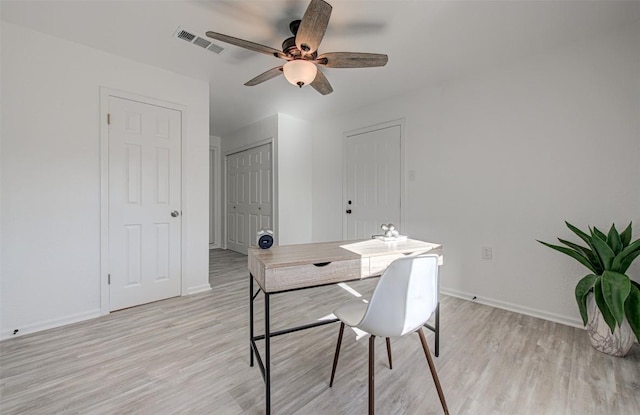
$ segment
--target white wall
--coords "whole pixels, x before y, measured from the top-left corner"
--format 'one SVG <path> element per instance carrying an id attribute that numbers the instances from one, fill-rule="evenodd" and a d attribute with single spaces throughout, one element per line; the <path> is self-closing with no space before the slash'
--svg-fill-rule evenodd
<path id="1" fill-rule="evenodd" d="M 235 131 L 221 137 L 222 155 L 227 155 L 233 152 L 251 147 L 270 139 L 275 140 L 278 133 L 278 115 L 275 114 L 245 126 Z"/>
<path id="2" fill-rule="evenodd" d="M 274 180 L 274 230 L 276 234 L 276 243 L 281 244 L 305 243 L 311 241 L 312 218 L 311 214 L 312 158 L 312 141 L 309 122 L 286 115 L 276 114 L 245 126 L 220 138 L 223 157 L 231 153 L 263 143 L 267 140 L 272 140 L 273 146 L 274 168 L 273 176 Z"/>
<path id="3" fill-rule="evenodd" d="M 409 170 L 415 170 L 415 181 L 407 182 L 407 202 L 403 233 L 416 238 L 444 243 L 445 263 L 442 275 L 442 291 L 468 298 L 478 295 L 478 300 L 569 324 L 580 325 L 573 293 L 574 285 L 586 272 L 578 263 L 537 243 L 536 239 L 551 241 L 557 236 L 571 239 L 570 231 L 563 226 L 565 219 L 581 227 L 594 225 L 605 228 L 615 221 L 621 228 L 633 220 L 636 225 L 635 237 L 640 236 L 640 85 L 640 23 L 608 35 L 571 45 L 467 79 L 448 82 L 437 87 L 419 90 L 358 111 L 316 121 L 313 125 L 313 240 L 320 241 L 340 239 L 342 235 L 342 134 L 346 131 L 399 118 L 406 118 L 405 181 Z M 493 260 L 481 260 L 482 246 L 493 247 Z M 640 264 L 635 264 L 632 272 L 635 280 L 640 281 Z"/>
<path id="4" fill-rule="evenodd" d="M 209 140 L 210 147 L 219 147 L 221 144 L 221 138 L 217 136 L 211 136 L 210 135 Z"/>
<path id="5" fill-rule="evenodd" d="M 185 118 L 184 188 L 186 203 L 183 207 L 183 230 L 186 240 L 184 264 L 187 293 L 208 289 L 208 112 L 209 104 L 207 83 L 187 78 L 11 24 L 2 21 L 2 76 L 1 242 L 1 313 L 0 332 L 3 337 L 17 328 L 20 334 L 100 315 L 100 161 L 99 144 L 100 122 L 100 86 L 187 106 Z"/>
<path id="6" fill-rule="evenodd" d="M 279 244 L 283 245 L 310 242 L 312 238 L 312 141 L 310 123 L 287 115 L 278 114 L 278 161 L 279 165 L 278 182 L 280 233 Z"/>

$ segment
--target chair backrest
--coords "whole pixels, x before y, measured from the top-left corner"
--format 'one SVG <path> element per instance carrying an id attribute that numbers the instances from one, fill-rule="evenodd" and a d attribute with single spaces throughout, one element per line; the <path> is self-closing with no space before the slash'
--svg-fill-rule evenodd
<path id="1" fill-rule="evenodd" d="M 437 306 L 438 298 L 438 255 L 423 255 L 396 259 L 384 272 L 373 294 L 364 317 L 357 327 L 371 334 L 378 336 L 390 337 L 401 336 L 409 332 L 414 331 L 427 321 Z"/>

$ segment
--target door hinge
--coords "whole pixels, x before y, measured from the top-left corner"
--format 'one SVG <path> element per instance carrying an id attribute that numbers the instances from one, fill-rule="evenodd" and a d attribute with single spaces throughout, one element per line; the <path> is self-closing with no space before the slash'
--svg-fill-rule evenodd
<path id="1" fill-rule="evenodd" d="M 111 283 L 111 278 L 109 273 L 108 275 L 108 285 L 112 284 Z"/>
<path id="2" fill-rule="evenodd" d="M 107 116 L 107 124 L 110 125 L 110 113 L 108 113 Z"/>

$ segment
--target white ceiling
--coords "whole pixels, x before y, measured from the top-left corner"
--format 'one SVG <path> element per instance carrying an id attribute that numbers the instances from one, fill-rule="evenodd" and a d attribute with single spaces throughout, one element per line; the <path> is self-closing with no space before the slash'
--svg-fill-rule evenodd
<path id="1" fill-rule="evenodd" d="M 282 62 L 278 59 L 215 42 L 226 48 L 219 56 L 172 36 L 180 26 L 202 37 L 208 29 L 280 49 L 281 42 L 290 35 L 288 23 L 302 16 L 309 0 L 217 1 L 165 1 L 149 0 L 127 1 L 2 1 L 1 15 L 4 20 L 194 78 L 208 81 L 210 86 L 211 135 L 222 135 L 263 117 L 280 112 L 306 119 L 355 109 L 421 87 L 501 66 L 537 54 L 544 50 L 591 36 L 640 19 L 640 1 L 634 1 L 379 1 L 329 0 L 334 10 L 319 52 L 348 51 L 389 54 L 389 63 L 382 68 L 323 70 L 334 88 L 333 94 L 322 96 L 310 87 L 299 89 L 280 77 L 254 87 L 242 86 L 246 81 Z"/>

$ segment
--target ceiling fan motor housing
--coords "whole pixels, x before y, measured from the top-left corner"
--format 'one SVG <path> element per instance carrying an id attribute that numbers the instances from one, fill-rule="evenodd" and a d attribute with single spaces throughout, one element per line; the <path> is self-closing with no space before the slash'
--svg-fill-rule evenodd
<path id="1" fill-rule="evenodd" d="M 282 45 L 282 49 L 285 54 L 293 58 L 301 57 L 301 53 L 297 48 L 295 41 L 295 36 L 292 37 L 290 37 L 283 41 Z"/>
<path id="2" fill-rule="evenodd" d="M 295 40 L 295 35 L 294 37 L 290 37 L 283 41 L 282 46 L 282 51 L 288 56 L 294 59 L 302 58 L 302 52 L 297 48 Z M 317 51 L 312 54 L 305 55 L 305 59 L 310 60 L 315 60 L 317 56 Z"/>

